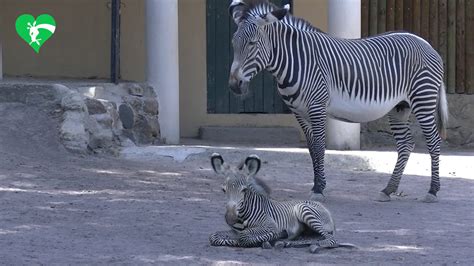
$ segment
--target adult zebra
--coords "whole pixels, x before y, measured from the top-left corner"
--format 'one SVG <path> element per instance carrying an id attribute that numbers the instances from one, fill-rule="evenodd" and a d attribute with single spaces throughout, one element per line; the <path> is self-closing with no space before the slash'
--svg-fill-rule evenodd
<path id="1" fill-rule="evenodd" d="M 306 136 L 314 171 L 314 182 L 312 199 L 322 200 L 326 184 L 324 172 L 325 134 L 326 115 L 347 122 L 358 123 L 372 121 L 388 114 L 391 128 L 397 144 L 398 158 L 391 178 L 387 185 L 379 194 L 378 201 L 389 201 L 392 193 L 396 192 L 404 169 L 414 144 L 409 127 L 408 117 L 411 112 L 415 115 L 423 131 L 431 158 L 432 175 L 430 189 L 423 201 L 432 202 L 438 201 L 436 195 L 440 188 L 439 175 L 440 134 L 445 136 L 448 113 L 443 78 L 443 62 L 438 53 L 422 38 L 406 32 L 393 32 L 363 39 L 341 39 L 327 35 L 303 20 L 288 14 L 287 8 L 280 8 L 263 0 L 232 0 L 229 10 L 238 27 L 232 39 L 234 54 L 229 80 L 230 89 L 237 95 L 247 95 L 249 81 L 264 68 L 277 79 L 279 92 L 287 105 L 295 115 Z"/>

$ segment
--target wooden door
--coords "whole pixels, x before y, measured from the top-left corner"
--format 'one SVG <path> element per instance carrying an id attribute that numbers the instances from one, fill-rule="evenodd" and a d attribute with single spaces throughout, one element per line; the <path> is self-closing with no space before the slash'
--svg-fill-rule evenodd
<path id="1" fill-rule="evenodd" d="M 268 72 L 264 71 L 260 73 L 251 81 L 249 94 L 245 101 L 231 93 L 228 86 L 228 79 L 233 57 L 233 52 L 231 42 L 232 36 L 237 27 L 228 13 L 229 1 L 219 0 L 206 0 L 207 24 L 207 109 L 208 113 L 231 113 L 235 114 L 242 113 L 290 113 L 277 91 L 277 85 L 273 78 Z M 280 7 L 282 0 L 271 0 Z"/>

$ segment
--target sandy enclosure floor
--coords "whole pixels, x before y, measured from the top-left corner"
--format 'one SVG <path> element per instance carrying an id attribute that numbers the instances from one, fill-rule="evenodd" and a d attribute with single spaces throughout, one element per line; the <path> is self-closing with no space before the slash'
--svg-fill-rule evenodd
<path id="1" fill-rule="evenodd" d="M 409 265 L 430 264 L 457 264 L 472 265 L 474 261 L 474 176 L 448 175 L 442 178 L 441 202 L 434 204 L 426 204 L 419 201 L 428 189 L 429 176 L 410 174 L 403 177 L 400 189 L 403 193 L 387 203 L 379 203 L 372 200 L 385 185 L 391 175 L 358 167 L 327 166 L 327 206 L 332 212 L 338 228 L 337 237 L 339 241 L 360 245 L 360 250 L 334 249 L 311 255 L 307 249 L 264 250 L 260 248 L 244 249 L 208 246 L 208 235 L 216 230 L 228 230 L 223 217 L 225 200 L 221 190 L 222 180 L 211 171 L 209 157 L 214 152 L 220 152 L 226 160 L 236 163 L 251 153 L 257 153 L 264 162 L 259 176 L 273 187 L 273 197 L 277 199 L 308 199 L 312 176 L 310 157 L 304 149 L 295 149 L 291 152 L 274 149 L 256 149 L 241 147 L 207 146 L 203 153 L 192 155 L 180 163 L 168 157 L 159 157 L 146 161 L 137 161 L 101 156 L 81 157 L 68 154 L 58 142 L 56 120 L 33 108 L 19 105 L 0 104 L 0 233 L 0 263 L 9 265 L 30 264 L 126 264 L 130 265 L 153 264 L 238 264 L 242 263 L 261 264 L 405 264 Z M 474 152 L 464 152 L 459 157 L 472 158 Z M 464 165 L 449 165 L 454 169 L 463 169 Z"/>

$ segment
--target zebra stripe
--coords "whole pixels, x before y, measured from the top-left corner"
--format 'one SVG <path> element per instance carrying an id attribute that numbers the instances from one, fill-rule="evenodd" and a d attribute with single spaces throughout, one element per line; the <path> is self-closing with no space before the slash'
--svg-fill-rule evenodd
<path id="1" fill-rule="evenodd" d="M 223 167 L 224 163 L 221 155 L 214 155 L 211 161 L 215 172 L 225 177 L 224 190 L 228 200 L 226 214 L 226 221 L 232 229 L 231 231 L 220 231 L 213 234 L 209 238 L 211 245 L 216 246 L 252 247 L 260 246 L 271 247 L 270 242 L 280 241 L 277 247 L 311 245 L 311 250 L 315 252 L 319 248 L 337 247 L 338 243 L 335 239 L 335 226 L 330 213 L 321 203 L 313 201 L 289 201 L 281 202 L 270 199 L 266 191 L 259 190 L 256 184 L 263 185 L 261 181 L 256 182 L 255 175 L 259 171 L 260 160 L 255 156 L 247 158 L 243 167 L 238 167 L 234 169 Z M 299 240 L 303 231 L 309 230 L 321 234 L 324 239 Z M 252 171 L 248 171 L 251 161 L 258 162 L 258 166 Z"/>
<path id="2" fill-rule="evenodd" d="M 247 93 L 243 88 L 262 68 L 267 70 L 277 79 L 279 92 L 283 100 L 294 114 L 305 134 L 313 164 L 314 180 L 313 193 L 322 194 L 326 184 L 324 172 L 325 132 L 326 116 L 343 121 L 360 123 L 372 121 L 388 114 L 392 131 L 397 144 L 398 159 L 391 178 L 383 192 L 385 196 L 380 200 L 386 200 L 398 189 L 398 185 L 410 153 L 414 146 L 408 123 L 408 114 L 413 113 L 421 126 L 432 161 L 432 180 L 427 200 L 433 200 L 439 190 L 439 157 L 441 140 L 439 131 L 444 132 L 447 119 L 447 107 L 443 81 L 443 63 L 439 54 L 422 38 L 406 32 L 391 32 L 363 39 L 341 39 L 327 35 L 303 20 L 289 14 L 283 15 L 286 11 L 264 1 L 253 1 L 249 4 L 242 0 L 239 5 L 248 7 L 242 10 L 242 16 L 235 16 L 238 27 L 233 39 L 234 51 L 234 62 L 229 81 L 231 89 L 237 93 Z"/>

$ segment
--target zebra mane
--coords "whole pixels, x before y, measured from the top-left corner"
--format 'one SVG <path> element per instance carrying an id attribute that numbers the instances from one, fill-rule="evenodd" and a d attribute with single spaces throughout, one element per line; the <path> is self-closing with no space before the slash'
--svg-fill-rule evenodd
<path id="1" fill-rule="evenodd" d="M 252 181 L 248 184 L 249 186 L 255 193 L 260 194 L 265 196 L 269 196 L 271 193 L 271 188 L 262 180 L 258 178 L 254 177 Z"/>
<path id="2" fill-rule="evenodd" d="M 260 194 L 265 196 L 269 196 L 271 193 L 271 189 L 269 185 L 266 182 L 259 178 L 255 176 L 251 176 L 250 178 L 246 178 L 246 185 L 255 193 Z M 245 161 L 242 161 L 237 167 L 238 171 L 242 171 L 242 170 L 245 166 Z"/>
<path id="3" fill-rule="evenodd" d="M 247 19 L 253 17 L 258 17 L 266 14 L 272 11 L 280 8 L 274 4 L 269 2 L 265 0 L 257 0 L 255 1 L 250 1 L 247 6 L 242 15 L 242 19 Z M 289 13 L 283 18 L 282 22 L 286 24 L 296 28 L 303 31 L 315 32 L 319 32 L 323 33 L 324 32 L 307 21 L 301 18 L 296 17 Z"/>

